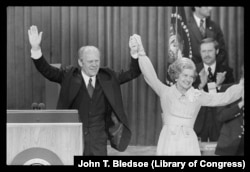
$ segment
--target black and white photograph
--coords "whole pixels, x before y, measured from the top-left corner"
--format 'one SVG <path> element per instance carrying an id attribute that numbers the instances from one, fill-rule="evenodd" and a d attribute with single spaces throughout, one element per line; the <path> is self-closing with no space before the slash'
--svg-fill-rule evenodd
<path id="1" fill-rule="evenodd" d="M 189 167 L 206 167 L 221 168 L 232 167 L 245 168 L 244 160 L 231 161 L 222 165 L 218 163 L 207 163 L 201 158 L 211 157 L 215 158 L 229 156 L 244 157 L 244 59 L 244 28 L 245 8 L 241 6 L 6 6 L 7 61 L 6 134 L 6 166 L 41 165 L 50 165 L 86 167 L 143 167 L 156 168 L 175 167 L 182 169 Z M 169 163 L 167 157 L 178 156 L 200 157 L 194 161 Z M 151 157 L 149 163 L 131 158 L 136 156 Z M 88 158 L 102 157 L 102 161 L 91 162 Z M 109 157 L 117 157 L 114 162 Z M 126 157 L 126 162 L 118 159 Z"/>

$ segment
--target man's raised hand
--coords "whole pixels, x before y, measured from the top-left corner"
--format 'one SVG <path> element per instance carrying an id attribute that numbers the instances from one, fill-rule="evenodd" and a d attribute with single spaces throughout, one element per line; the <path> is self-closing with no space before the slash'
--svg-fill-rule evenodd
<path id="1" fill-rule="evenodd" d="M 42 37 L 42 33 L 44 32 L 40 32 L 38 35 L 38 31 L 37 26 L 32 25 L 28 31 L 29 41 L 31 45 L 32 49 L 33 50 L 35 51 L 40 49 L 40 45 Z"/>

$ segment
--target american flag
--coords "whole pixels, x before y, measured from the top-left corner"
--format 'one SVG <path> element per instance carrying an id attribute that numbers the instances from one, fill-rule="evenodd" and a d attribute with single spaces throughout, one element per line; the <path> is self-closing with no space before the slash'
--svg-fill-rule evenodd
<path id="1" fill-rule="evenodd" d="M 172 8 L 171 19 L 170 31 L 169 40 L 169 62 L 171 63 L 177 59 L 183 57 L 192 58 L 192 51 L 191 46 L 190 37 L 187 25 L 186 15 L 185 14 L 184 7 L 174 7 Z"/>

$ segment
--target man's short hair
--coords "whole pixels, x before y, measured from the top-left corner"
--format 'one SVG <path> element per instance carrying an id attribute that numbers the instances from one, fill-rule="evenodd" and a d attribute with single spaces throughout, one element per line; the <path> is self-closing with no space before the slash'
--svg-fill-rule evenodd
<path id="1" fill-rule="evenodd" d="M 219 49 L 219 45 L 217 41 L 213 38 L 209 37 L 210 38 L 206 38 L 201 41 L 200 46 L 200 48 L 202 44 L 209 43 L 213 43 L 216 50 Z"/>
<path id="2" fill-rule="evenodd" d="M 100 58 L 100 52 L 98 48 L 94 46 L 84 46 L 82 47 L 78 50 L 78 57 L 79 59 L 83 57 L 85 53 L 92 52 L 94 52 L 99 55 Z"/>

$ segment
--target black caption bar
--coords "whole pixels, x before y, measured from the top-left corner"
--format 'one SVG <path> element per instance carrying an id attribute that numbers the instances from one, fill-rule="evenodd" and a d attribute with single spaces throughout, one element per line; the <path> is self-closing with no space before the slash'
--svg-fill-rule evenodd
<path id="1" fill-rule="evenodd" d="M 245 169 L 245 162 L 244 157 L 218 157 L 220 156 L 210 157 L 203 156 L 199 157 L 190 157 L 184 156 L 186 157 L 163 156 L 97 156 L 93 157 L 81 156 L 74 156 L 74 166 L 80 168 L 108 168 L 106 169 L 113 168 L 143 168 L 158 169 L 169 168 L 182 169 L 182 170 L 190 168 L 202 168 L 221 169 L 230 168 L 241 169 Z"/>

